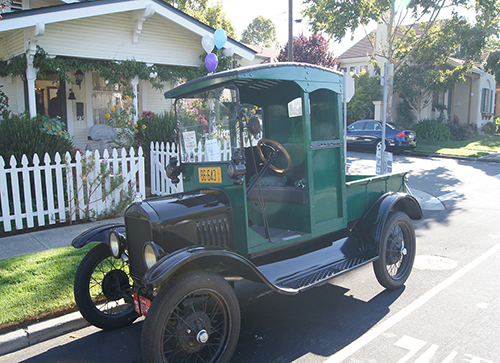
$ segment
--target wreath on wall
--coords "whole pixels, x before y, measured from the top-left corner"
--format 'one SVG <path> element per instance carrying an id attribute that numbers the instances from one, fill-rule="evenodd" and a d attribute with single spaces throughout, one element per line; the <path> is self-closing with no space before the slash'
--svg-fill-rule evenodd
<path id="1" fill-rule="evenodd" d="M 206 75 L 207 71 L 205 65 L 194 67 L 159 65 L 156 64 L 149 66 L 142 62 L 134 60 L 117 61 L 109 60 L 99 60 L 59 56 L 53 57 L 49 57 L 42 47 L 37 46 L 37 50 L 34 57 L 33 65 L 38 71 L 38 76 L 45 79 L 48 75 L 55 74 L 63 81 L 73 84 L 76 82 L 68 75 L 75 72 L 79 69 L 85 72 L 96 72 L 101 77 L 114 84 L 121 84 L 128 86 L 130 80 L 137 75 L 142 80 L 147 80 L 152 84 L 154 88 L 163 89 L 163 82 L 168 82 L 173 83 L 183 80 L 188 81 Z M 0 76 L 20 76 L 25 80 L 27 64 L 26 59 L 26 54 L 22 54 L 8 60 L 0 62 Z M 219 64 L 216 70 L 221 71 L 232 68 L 232 58 L 224 55 L 218 51 Z M 199 59 L 204 59 L 207 54 L 202 54 Z"/>

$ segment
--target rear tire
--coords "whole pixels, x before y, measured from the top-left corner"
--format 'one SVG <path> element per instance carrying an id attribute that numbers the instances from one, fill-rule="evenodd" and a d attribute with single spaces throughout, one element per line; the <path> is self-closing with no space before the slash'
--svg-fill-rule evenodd
<path id="1" fill-rule="evenodd" d="M 144 363 L 192 363 L 196 362 L 225 363 L 229 362 L 236 347 L 239 336 L 240 324 L 240 313 L 238 301 L 232 287 L 219 275 L 212 272 L 200 270 L 184 274 L 162 289 L 157 297 L 153 300 L 142 328 L 141 345 L 143 359 Z"/>
<path id="2" fill-rule="evenodd" d="M 416 252 L 416 241 L 414 228 L 410 219 L 406 213 L 399 211 L 394 211 L 389 214 L 383 229 L 379 247 L 379 259 L 373 262 L 374 271 L 378 282 L 387 289 L 397 289 L 404 285 L 411 272 Z"/>

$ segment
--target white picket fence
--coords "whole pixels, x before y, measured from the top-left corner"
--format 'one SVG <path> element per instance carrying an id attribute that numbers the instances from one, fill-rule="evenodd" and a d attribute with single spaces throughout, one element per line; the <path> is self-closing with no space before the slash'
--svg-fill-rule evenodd
<path id="1" fill-rule="evenodd" d="M 142 148 L 138 149 L 137 155 L 132 147 L 127 155 L 126 149 L 113 149 L 111 157 L 106 149 L 101 157 L 98 150 L 94 152 L 87 151 L 84 156 L 77 152 L 74 162 L 69 152 L 64 155 L 64 159 L 57 153 L 53 161 L 49 155 L 45 154 L 42 166 L 38 155 L 34 154 L 31 165 L 25 154 L 22 158 L 20 168 L 14 155 L 10 159 L 10 168 L 6 166 L 4 159 L 0 156 L 0 224 L 5 232 L 12 231 L 12 220 L 17 230 L 38 226 L 51 225 L 85 218 L 90 211 L 90 216 L 96 216 L 107 211 L 111 211 L 130 190 L 145 196 L 145 177 L 144 158 Z M 123 178 L 122 185 L 106 196 L 114 173 L 120 173 Z M 104 162 L 107 170 L 112 169 L 113 173 L 107 178 L 102 178 L 101 166 Z"/>
<path id="2" fill-rule="evenodd" d="M 113 209 L 129 188 L 144 197 L 146 196 L 145 163 L 142 147 L 136 154 L 132 147 L 127 155 L 126 149 L 113 149 L 110 156 L 107 149 L 100 155 L 98 150 L 93 152 L 87 151 L 84 158 L 80 153 L 75 154 L 74 161 L 68 152 L 62 157 L 56 153 L 54 160 L 46 153 L 41 166 L 39 156 L 34 154 L 31 164 L 24 154 L 19 167 L 15 156 L 10 157 L 9 167 L 0 155 L 0 224 L 7 233 L 14 229 L 18 230 L 84 219 L 89 216 L 98 216 Z M 166 168 L 171 156 L 179 157 L 176 143 L 157 143 L 150 144 L 151 170 L 151 195 L 163 196 L 183 191 L 182 175 L 179 184 L 175 185 L 166 175 Z M 88 190 L 93 181 L 99 178 L 102 163 L 106 163 L 106 167 L 123 176 L 123 185 L 108 196 L 102 193 L 109 189 L 111 179 L 107 179 L 97 188 L 89 193 Z M 202 162 L 207 160 L 206 150 L 200 141 L 193 155 L 190 155 L 191 161 Z M 228 161 L 232 157 L 229 142 L 219 142 L 220 161 Z M 93 166 L 91 173 L 84 173 L 87 167 L 91 159 Z M 244 146 L 250 146 L 247 139 Z M 87 191 L 88 198 L 84 197 Z"/>

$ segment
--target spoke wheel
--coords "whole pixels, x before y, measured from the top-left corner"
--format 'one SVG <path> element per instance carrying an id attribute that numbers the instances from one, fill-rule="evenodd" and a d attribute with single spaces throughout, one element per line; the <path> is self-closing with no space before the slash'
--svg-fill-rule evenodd
<path id="1" fill-rule="evenodd" d="M 220 275 L 207 271 L 194 271 L 181 276 L 171 284 L 163 288 L 152 303 L 143 326 L 141 344 L 143 359 L 145 363 L 158 363 L 162 362 L 173 363 L 217 363 L 229 362 L 237 343 L 240 326 L 240 313 L 237 299 L 230 285 Z"/>
<path id="2" fill-rule="evenodd" d="M 133 299 L 131 293 L 132 281 L 129 275 L 129 266 L 124 260 L 115 258 L 111 256 L 108 245 L 100 244 L 90 250 L 80 264 L 75 276 L 74 291 L 76 303 L 83 317 L 90 323 L 100 328 L 107 330 L 116 329 L 131 324 L 138 316 L 134 309 Z"/>
<path id="3" fill-rule="evenodd" d="M 390 213 L 385 224 L 382 235 L 379 248 L 379 259 L 375 261 L 373 265 L 376 277 L 380 284 L 388 289 L 396 289 L 404 285 L 411 272 L 415 256 L 416 240 L 413 224 L 407 215 L 403 212 L 399 211 L 395 211 Z"/>

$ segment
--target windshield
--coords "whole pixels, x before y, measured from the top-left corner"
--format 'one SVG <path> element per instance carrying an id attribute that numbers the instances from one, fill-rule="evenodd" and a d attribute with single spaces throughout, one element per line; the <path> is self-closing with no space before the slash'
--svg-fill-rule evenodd
<path id="1" fill-rule="evenodd" d="M 210 90 L 193 96 L 189 98 L 176 99 L 176 113 L 179 126 L 179 133 L 181 148 L 181 157 L 183 162 L 218 162 L 231 160 L 232 149 L 236 146 L 236 133 L 237 109 L 238 103 L 236 89 L 229 87 L 223 87 Z"/>

